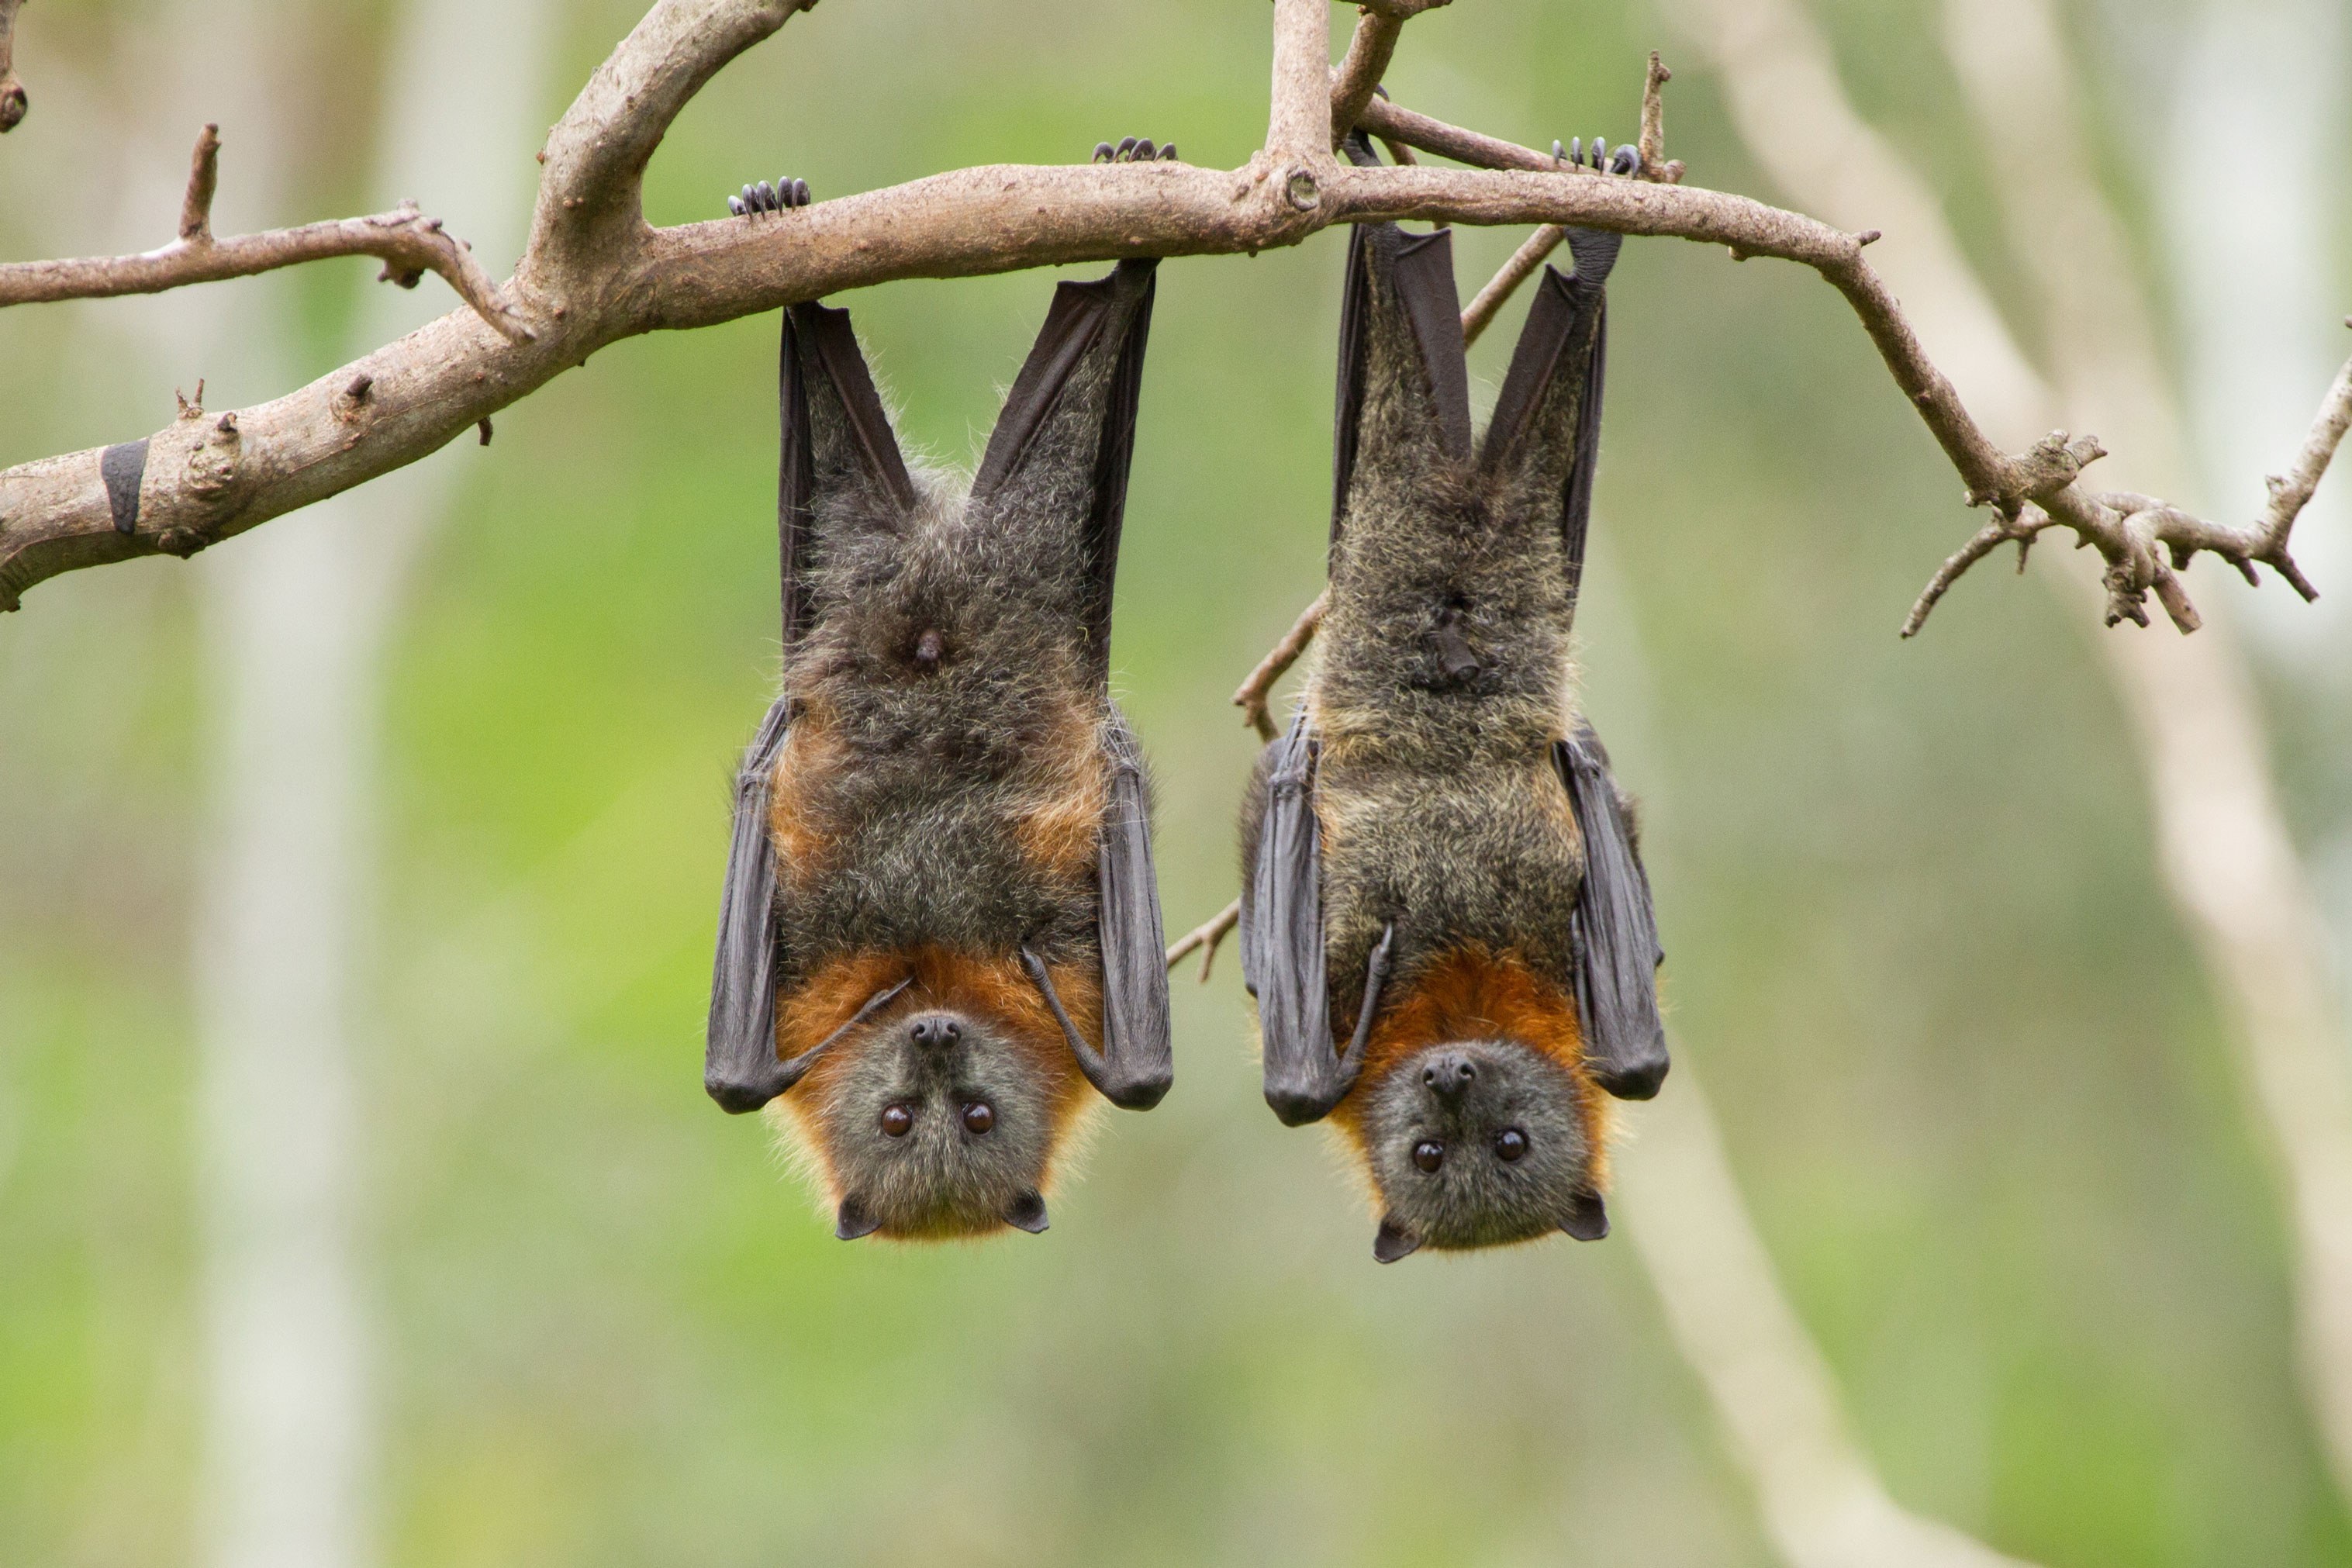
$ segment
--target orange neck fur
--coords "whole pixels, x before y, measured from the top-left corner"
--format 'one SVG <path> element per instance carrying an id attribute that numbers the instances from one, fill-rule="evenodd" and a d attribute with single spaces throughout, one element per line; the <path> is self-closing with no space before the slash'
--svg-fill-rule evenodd
<path id="1" fill-rule="evenodd" d="M 791 996 L 779 1001 L 777 1035 L 780 1058 L 786 1058 L 810 1048 L 849 1020 L 877 992 L 911 974 L 914 984 L 860 1030 L 820 1056 L 800 1085 L 783 1098 L 809 1143 L 824 1157 L 822 1129 L 806 1109 L 823 1100 L 828 1081 L 906 1014 L 939 1006 L 961 1011 L 996 1022 L 1019 1048 L 1031 1071 L 1050 1089 L 1055 1107 L 1055 1139 L 1058 1146 L 1085 1108 L 1087 1087 L 1042 994 L 1014 956 L 988 960 L 927 945 L 906 952 L 865 953 L 837 959 L 822 967 Z M 1056 991 L 1082 1035 L 1096 1045 L 1101 1037 L 1101 1004 L 1098 977 L 1083 966 L 1049 965 Z M 828 1186 L 832 1185 L 830 1160 L 824 1160 Z"/>
<path id="2" fill-rule="evenodd" d="M 1559 986 L 1534 973 L 1517 955 L 1464 946 L 1442 953 L 1383 995 L 1357 1089 L 1334 1110 L 1331 1121 L 1361 1150 L 1360 1106 L 1388 1075 L 1427 1046 L 1471 1039 L 1509 1041 L 1549 1058 L 1568 1073 L 1578 1088 L 1578 1102 L 1591 1147 L 1597 1152 L 1606 1149 L 1607 1119 L 1604 1103 L 1584 1064 L 1580 1028 L 1572 998 Z"/>

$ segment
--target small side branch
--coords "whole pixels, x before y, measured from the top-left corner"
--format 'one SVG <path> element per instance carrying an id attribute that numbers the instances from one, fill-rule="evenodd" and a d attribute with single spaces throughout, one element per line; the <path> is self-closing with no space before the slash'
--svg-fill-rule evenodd
<path id="1" fill-rule="evenodd" d="M 211 207 L 216 192 L 220 144 L 217 123 L 205 123 L 192 154 L 191 170 L 178 231 L 180 241 L 194 246 L 213 244 L 210 225 Z"/>
<path id="2" fill-rule="evenodd" d="M 14 34 L 17 13 L 26 0 L 0 0 L 0 133 L 5 133 L 22 122 L 28 111 L 28 95 L 14 69 Z"/>
<path id="3" fill-rule="evenodd" d="M 1342 63 L 1333 71 L 1331 89 L 1331 144 L 1336 149 L 1355 127 L 1366 105 L 1373 98 L 1391 62 L 1405 21 L 1422 12 L 1449 4 L 1451 0 L 1425 0 L 1416 5 L 1399 0 L 1365 4 Z M 1410 162 L 1409 155 L 1396 161 Z"/>
<path id="4" fill-rule="evenodd" d="M 1171 970 L 1192 952 L 1200 951 L 1202 954 L 1198 979 L 1204 984 L 1210 979 L 1218 947 L 1226 934 L 1237 926 L 1241 907 L 1237 898 L 1211 920 L 1181 937 L 1166 951 L 1166 964 Z"/>
<path id="5" fill-rule="evenodd" d="M 1328 587 L 1301 613 L 1290 629 L 1250 674 L 1232 699 L 1244 711 L 1245 719 L 1267 743 L 1276 739 L 1277 732 L 1268 710 L 1267 699 L 1273 687 L 1303 653 L 1318 629 L 1328 605 Z"/>
<path id="6" fill-rule="evenodd" d="M 1517 289 L 1565 238 L 1565 228 L 1556 225 L 1539 225 L 1462 312 L 1462 326 L 1466 344 L 1475 342 Z"/>
<path id="7" fill-rule="evenodd" d="M 217 181 L 218 128 L 207 124 L 196 143 L 176 240 L 156 250 L 131 256 L 0 264 L 0 306 L 160 292 L 192 284 L 247 277 L 315 260 L 365 255 L 384 262 L 383 279 L 413 288 L 427 270 L 438 274 L 495 330 L 512 342 L 533 335 L 464 244 L 407 201 L 390 212 L 216 240 L 210 234 L 208 215 Z"/>
<path id="8" fill-rule="evenodd" d="M 1653 50 L 1649 57 L 1637 146 L 1643 177 L 1664 184 L 1679 184 L 1685 170 L 1682 162 L 1665 160 L 1662 88 L 1672 79 L 1672 71 L 1663 64 L 1659 52 Z"/>
<path id="9" fill-rule="evenodd" d="M 2327 391 L 2292 468 L 2267 480 L 2271 498 L 2261 517 L 2242 528 L 2210 521 L 2155 497 L 2129 491 L 2086 492 L 2074 480 L 2084 467 L 2105 453 L 2091 437 L 2069 443 L 2063 430 L 2008 463 L 2029 481 L 2016 494 L 1991 498 L 1971 495 L 1972 502 L 1992 501 L 1996 516 L 1937 569 L 1903 624 L 1902 637 L 1915 636 L 1943 595 L 1960 575 L 2003 542 L 2017 542 L 2021 572 L 2032 540 L 2044 529 L 2063 525 L 2106 558 L 2107 625 L 2126 619 L 2147 626 L 2145 597 L 2152 592 L 2181 632 L 2194 631 L 2201 623 L 2178 578 L 2200 550 L 2212 552 L 2231 563 L 2251 584 L 2260 582 L 2253 563 L 2267 563 L 2307 602 L 2318 595 L 2288 552 L 2289 532 L 2326 471 L 2352 420 L 2352 360 L 2347 360 Z"/>

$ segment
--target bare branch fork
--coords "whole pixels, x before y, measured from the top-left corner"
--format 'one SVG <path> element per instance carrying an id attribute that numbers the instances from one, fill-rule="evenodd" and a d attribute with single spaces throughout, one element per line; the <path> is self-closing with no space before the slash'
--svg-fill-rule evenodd
<path id="1" fill-rule="evenodd" d="M 0 608 L 15 608 L 24 589 L 66 571 L 162 552 L 184 554 L 422 458 L 614 341 L 646 332 L 710 325 L 804 300 L 899 278 L 966 276 L 1129 256 L 1246 253 L 1295 243 L 1332 224 L 1398 217 L 1475 225 L 1569 225 L 1694 240 L 1808 265 L 1841 289 L 1969 489 L 2006 517 L 2033 504 L 2106 552 L 2124 615 L 2153 586 L 2186 625 L 2194 616 L 2144 539 L 2278 563 L 2285 552 L 2139 510 L 2137 527 L 2105 524 L 2095 502 L 2034 453 L 2007 458 L 1977 428 L 1861 254 L 1869 238 L 1735 195 L 1684 186 L 1663 157 L 1662 68 L 1653 64 L 1629 178 L 1538 152 L 1411 113 L 1371 92 L 1402 25 L 1430 0 L 1374 0 L 1335 79 L 1328 63 L 1328 0 L 1276 0 L 1268 135 L 1242 168 L 1213 171 L 1173 163 L 978 166 L 777 213 L 655 229 L 642 216 L 642 173 L 671 121 L 711 76 L 814 0 L 659 0 L 592 77 L 550 137 L 530 242 L 513 279 L 492 296 L 467 281 L 462 247 L 408 213 L 167 250 L 160 257 L 0 269 L 29 299 L 73 298 L 192 282 L 357 251 L 384 257 L 397 277 L 435 268 L 475 303 L 282 397 L 215 421 L 184 420 L 143 441 L 39 459 L 0 471 Z M 1340 115 L 1360 100 L 1359 123 L 1385 140 L 1474 165 L 1355 168 L 1332 155 Z"/>
<path id="2" fill-rule="evenodd" d="M 0 306 L 160 292 L 191 284 L 250 276 L 311 260 L 365 255 L 383 261 L 383 279 L 413 289 L 426 271 L 437 272 L 493 328 L 510 340 L 527 339 L 530 331 L 505 304 L 498 286 L 473 258 L 469 247 L 406 201 L 392 212 L 216 240 L 210 229 L 210 209 L 217 187 L 220 142 L 217 124 L 205 124 L 196 142 L 175 240 L 161 248 L 133 256 L 0 264 Z"/>

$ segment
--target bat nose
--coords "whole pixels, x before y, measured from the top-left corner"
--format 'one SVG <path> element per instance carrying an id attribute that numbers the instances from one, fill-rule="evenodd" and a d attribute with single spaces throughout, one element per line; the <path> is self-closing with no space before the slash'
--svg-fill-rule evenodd
<path id="1" fill-rule="evenodd" d="M 1424 1066 L 1422 1075 L 1423 1086 L 1448 1102 L 1459 1099 L 1475 1079 L 1477 1068 L 1468 1058 L 1460 1053 L 1448 1051 L 1439 1056 Z"/>
<path id="2" fill-rule="evenodd" d="M 908 1026 L 908 1037 L 916 1046 L 931 1049 L 944 1049 L 953 1046 L 960 1038 L 962 1029 L 961 1023 L 951 1015 L 935 1012 L 918 1016 Z"/>

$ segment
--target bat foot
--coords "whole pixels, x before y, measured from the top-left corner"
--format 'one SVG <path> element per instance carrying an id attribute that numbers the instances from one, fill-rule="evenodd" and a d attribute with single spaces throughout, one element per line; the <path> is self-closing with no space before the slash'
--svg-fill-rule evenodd
<path id="1" fill-rule="evenodd" d="M 1581 138 L 1571 138 L 1564 144 L 1555 138 L 1551 150 L 1555 160 L 1571 166 L 1589 167 L 1604 174 L 1624 175 L 1637 172 L 1642 165 L 1641 153 L 1633 144 L 1622 144 L 1613 149 L 1609 148 L 1604 139 L 1595 136 L 1588 146 Z"/>
<path id="2" fill-rule="evenodd" d="M 1173 142 L 1159 145 L 1150 139 L 1129 136 L 1115 143 L 1107 141 L 1098 142 L 1094 150 L 1091 161 L 1097 163 L 1176 161 L 1178 154 Z"/>
<path id="3" fill-rule="evenodd" d="M 727 207 L 733 216 L 749 217 L 766 213 L 776 213 L 809 205 L 812 199 L 810 188 L 804 180 L 788 176 L 772 183 L 764 180 L 742 186 L 739 195 L 727 197 Z"/>

